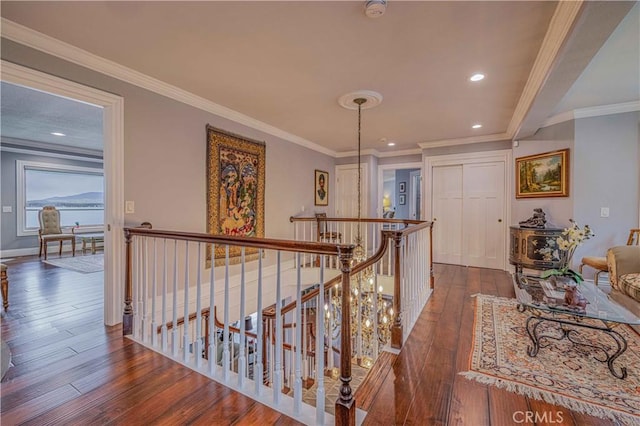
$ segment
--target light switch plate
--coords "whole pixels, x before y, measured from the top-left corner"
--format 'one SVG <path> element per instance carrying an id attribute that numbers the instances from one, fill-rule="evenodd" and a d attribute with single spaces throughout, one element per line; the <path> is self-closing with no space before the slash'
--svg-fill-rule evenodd
<path id="1" fill-rule="evenodd" d="M 609 217 L 609 208 L 607 207 L 601 207 L 601 212 L 600 216 L 604 218 Z"/>
<path id="2" fill-rule="evenodd" d="M 135 205 L 134 201 L 125 201 L 125 213 L 127 214 L 131 214 L 135 212 Z"/>

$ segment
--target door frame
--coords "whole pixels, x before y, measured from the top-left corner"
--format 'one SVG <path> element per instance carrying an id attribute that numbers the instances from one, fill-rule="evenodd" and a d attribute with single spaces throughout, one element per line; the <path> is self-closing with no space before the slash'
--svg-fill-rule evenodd
<path id="1" fill-rule="evenodd" d="M 104 254 L 105 259 L 104 280 L 104 321 L 106 325 L 114 325 L 122 322 L 124 291 L 124 178 L 124 98 L 119 96 L 2 60 L 2 81 L 26 87 L 102 107 L 103 111 L 103 151 L 105 186 L 105 231 Z"/>
<path id="2" fill-rule="evenodd" d="M 513 169 L 512 150 L 508 149 L 506 150 L 500 150 L 441 155 L 424 157 L 424 163 L 423 186 L 424 200 L 422 204 L 427 206 L 423 209 L 424 215 L 424 220 L 432 220 L 433 212 L 432 208 L 433 202 L 433 168 L 438 166 L 459 165 L 500 161 L 504 161 L 505 165 L 505 172 L 504 205 L 505 219 L 504 224 L 505 228 L 504 239 L 503 243 L 505 248 L 504 255 L 503 270 L 508 270 L 508 259 L 509 233 L 506 232 L 511 221 L 511 198 L 510 194 L 513 194 L 513 186 L 514 176 L 512 172 Z"/>
<path id="3" fill-rule="evenodd" d="M 416 217 L 418 203 L 416 201 L 417 196 L 420 195 L 420 205 L 422 202 L 422 168 L 419 170 L 410 172 L 410 183 L 411 181 L 410 190 L 411 188 L 409 200 L 410 198 L 410 215 L 412 219 L 419 220 L 423 220 Z M 416 185 L 414 181 L 419 181 L 419 191 L 416 191 Z M 424 212 L 420 211 L 420 216 L 422 216 Z"/>
<path id="4" fill-rule="evenodd" d="M 420 162 L 411 162 L 409 163 L 402 163 L 378 165 L 378 180 L 376 196 L 376 213 L 377 217 L 382 217 L 383 207 L 380 195 L 383 194 L 384 186 L 384 171 L 389 170 L 420 169 L 420 175 L 423 176 L 424 172 L 424 163 Z M 421 197 L 421 213 L 424 212 L 424 199 Z M 425 189 L 421 188 L 422 196 Z"/>

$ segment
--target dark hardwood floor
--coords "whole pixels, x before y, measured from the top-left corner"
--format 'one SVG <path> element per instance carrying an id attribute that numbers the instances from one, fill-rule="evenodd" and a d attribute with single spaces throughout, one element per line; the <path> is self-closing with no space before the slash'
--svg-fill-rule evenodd
<path id="1" fill-rule="evenodd" d="M 295 424 L 293 420 L 122 337 L 121 327 L 105 327 L 102 322 L 103 308 L 102 274 L 81 274 L 41 263 L 36 256 L 9 261 L 9 310 L 2 313 L 1 337 L 10 345 L 14 363 L 0 385 L 1 425 L 92 424 L 165 425 L 188 424 Z M 392 425 L 409 424 L 512 425 L 514 411 L 562 411 L 566 425 L 601 425 L 610 423 L 512 393 L 467 380 L 456 373 L 467 369 L 472 336 L 474 292 L 513 297 L 509 276 L 499 271 L 436 264 L 436 288 L 399 356 L 386 355 L 387 364 L 377 366 L 369 385 L 357 391 L 358 404 L 368 412 L 365 425 Z"/>
<path id="2" fill-rule="evenodd" d="M 10 345 L 13 364 L 0 384 L 0 419 L 2 425 L 64 425 L 125 424 L 129 425 L 228 424 L 300 424 L 294 420 L 221 385 L 123 337 L 121 326 L 105 327 L 103 323 L 103 278 L 101 273 L 83 274 L 44 264 L 35 257 L 23 257 L 9 262 L 9 309 L 2 313 L 1 337 Z"/>

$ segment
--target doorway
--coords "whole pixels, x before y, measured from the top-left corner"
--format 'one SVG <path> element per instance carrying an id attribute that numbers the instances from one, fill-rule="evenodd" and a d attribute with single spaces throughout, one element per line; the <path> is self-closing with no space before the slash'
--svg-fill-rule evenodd
<path id="1" fill-rule="evenodd" d="M 104 312 L 104 321 L 106 325 L 114 325 L 122 321 L 124 269 L 124 237 L 123 233 L 124 221 L 124 134 L 123 130 L 124 104 L 121 97 L 8 62 L 2 60 L 2 81 L 15 85 L 28 88 L 101 107 L 103 112 L 104 178 L 105 183 L 104 202 Z"/>
<path id="2" fill-rule="evenodd" d="M 378 166 L 378 189 L 377 216 L 400 219 L 421 220 L 423 208 L 422 203 L 422 163 L 408 163 L 385 165 Z"/>

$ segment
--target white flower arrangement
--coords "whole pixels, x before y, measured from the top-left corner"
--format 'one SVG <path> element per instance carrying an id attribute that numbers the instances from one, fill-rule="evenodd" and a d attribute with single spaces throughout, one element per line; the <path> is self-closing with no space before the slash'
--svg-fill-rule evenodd
<path id="1" fill-rule="evenodd" d="M 583 277 L 577 272 L 569 269 L 571 260 L 576 248 L 586 240 L 589 239 L 595 235 L 587 224 L 582 229 L 575 220 L 570 218 L 571 226 L 564 229 L 561 235 L 554 239 L 548 239 L 546 248 L 538 250 L 547 260 L 559 260 L 562 268 L 546 270 L 540 274 L 543 279 L 553 275 L 569 276 L 579 283 L 583 281 Z"/>

